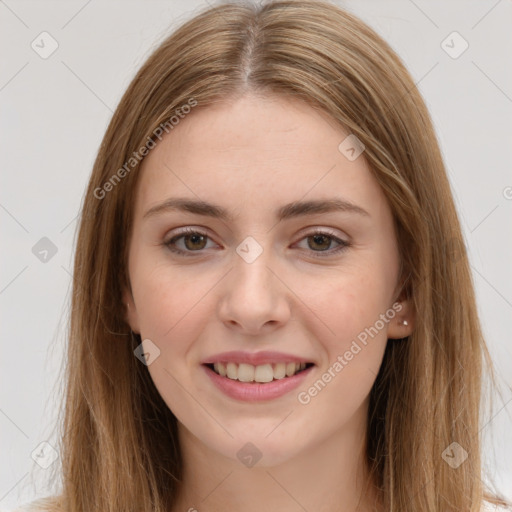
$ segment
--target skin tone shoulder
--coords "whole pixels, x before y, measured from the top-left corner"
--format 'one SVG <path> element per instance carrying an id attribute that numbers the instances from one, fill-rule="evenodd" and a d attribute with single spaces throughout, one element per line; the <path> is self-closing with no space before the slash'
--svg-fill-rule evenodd
<path id="1" fill-rule="evenodd" d="M 180 443 L 185 461 L 185 476 L 176 511 L 194 508 L 202 512 L 224 510 L 339 511 L 372 511 L 374 495 L 364 489 L 367 479 L 364 457 L 368 395 L 378 373 L 388 338 L 402 338 L 412 333 L 414 321 L 411 305 L 397 298 L 399 257 L 391 210 L 363 155 L 351 161 L 337 148 L 347 136 L 330 118 L 307 105 L 284 97 L 248 95 L 191 113 L 153 149 L 143 162 L 137 193 L 129 255 L 130 291 L 126 289 L 127 317 L 133 331 L 141 334 L 146 350 L 157 355 L 147 368 L 161 396 L 178 419 Z M 249 358 L 255 354 L 279 352 L 283 358 L 308 363 L 302 372 L 266 383 L 245 382 L 215 373 L 203 363 L 232 350 Z M 254 389 L 281 383 L 295 378 L 292 388 L 255 396 Z M 268 364 L 263 371 L 246 362 L 232 362 L 230 370 L 268 375 Z M 199 207 L 179 208 L 176 199 L 202 203 Z M 329 201 L 338 209 L 318 208 L 318 203 Z M 296 203 L 316 202 L 300 209 Z M 270 361 L 270 371 L 281 371 Z"/>

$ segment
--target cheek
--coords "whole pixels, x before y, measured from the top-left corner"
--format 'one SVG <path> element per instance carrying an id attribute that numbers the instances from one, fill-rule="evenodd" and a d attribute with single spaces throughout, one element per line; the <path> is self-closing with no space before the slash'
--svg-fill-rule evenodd
<path id="1" fill-rule="evenodd" d="M 310 388 L 301 388 L 299 402 L 309 414 L 314 408 L 316 417 L 330 417 L 333 421 L 333 426 L 347 422 L 354 413 L 362 406 L 372 387 L 381 365 L 387 342 L 387 327 L 392 315 L 386 316 L 388 305 L 386 301 L 386 292 L 383 281 L 378 282 L 376 276 L 368 273 L 352 273 L 344 279 L 340 279 L 326 289 L 328 293 L 310 295 L 310 306 L 315 315 L 309 314 L 315 337 L 321 344 L 324 354 L 321 366 Z"/>
<path id="2" fill-rule="evenodd" d="M 371 265 L 365 265 L 364 268 L 354 269 L 335 276 L 330 276 L 322 286 L 317 282 L 316 292 L 311 292 L 312 287 L 309 288 L 309 293 L 305 287 L 302 292 L 303 301 L 316 316 L 324 322 L 325 332 L 336 346 L 345 344 L 348 340 L 355 337 L 366 328 L 374 324 L 389 306 L 388 301 L 389 293 L 388 284 L 380 269 L 372 272 Z"/>
<path id="3" fill-rule="evenodd" d="M 168 265 L 161 264 L 144 267 L 152 269 L 148 271 L 142 270 L 134 275 L 132 282 L 132 289 L 134 294 L 142 335 L 160 344 L 166 345 L 178 335 L 181 339 L 186 339 L 187 330 L 194 330 L 195 326 L 199 327 L 200 323 L 199 319 L 205 315 L 204 309 L 206 305 L 205 294 L 213 284 L 209 284 L 206 274 L 201 280 L 196 282 L 190 272 L 185 272 L 174 269 L 170 269 Z"/>
<path id="4" fill-rule="evenodd" d="M 311 308 L 323 322 L 314 321 L 316 337 L 322 342 L 325 358 L 316 381 L 323 380 L 310 392 L 321 394 L 322 398 L 315 399 L 317 407 L 328 409 L 333 401 L 342 405 L 347 413 L 353 413 L 361 404 L 371 389 L 379 370 L 387 343 L 387 332 L 389 321 L 394 317 L 394 311 L 389 311 L 388 299 L 389 295 L 388 284 L 378 265 L 372 266 L 368 265 L 358 271 L 354 270 L 335 280 L 325 289 L 326 293 L 313 295 L 309 298 L 315 306 Z M 324 389 L 322 383 L 328 381 Z M 339 412 L 344 417 L 345 413 Z"/>
<path id="5" fill-rule="evenodd" d="M 201 426 L 210 425 L 209 433 L 216 439 L 221 439 L 225 433 L 221 427 L 216 431 L 217 423 L 210 424 L 211 419 L 206 413 L 201 401 L 196 398 L 201 396 L 200 389 L 194 388 L 196 372 L 201 371 L 188 360 L 195 342 L 200 337 L 205 323 L 211 316 L 211 294 L 206 294 L 214 285 L 216 280 L 209 281 L 207 273 L 202 273 L 200 281 L 194 282 L 194 273 L 190 271 L 181 271 L 165 265 L 155 266 L 150 272 L 139 273 L 133 289 L 136 300 L 142 337 L 151 339 L 158 347 L 160 351 L 159 356 L 147 367 L 152 380 L 161 397 L 180 423 L 197 430 L 196 435 L 202 438 L 206 435 Z M 221 450 L 220 440 L 218 449 Z"/>

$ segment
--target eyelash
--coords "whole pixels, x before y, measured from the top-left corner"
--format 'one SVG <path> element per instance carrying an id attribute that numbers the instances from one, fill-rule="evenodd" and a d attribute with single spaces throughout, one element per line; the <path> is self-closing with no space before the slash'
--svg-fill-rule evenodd
<path id="1" fill-rule="evenodd" d="M 300 240 L 303 240 L 313 236 L 318 236 L 318 235 L 327 237 L 340 244 L 341 245 L 333 250 L 317 251 L 311 251 L 315 257 L 322 258 L 326 258 L 340 253 L 346 249 L 351 245 L 350 243 L 337 237 L 331 232 L 327 230 L 318 230 L 307 234 Z M 195 255 L 190 253 L 196 252 L 200 253 L 203 250 L 193 251 L 185 251 L 178 249 L 173 245 L 176 241 L 185 236 L 194 234 L 203 236 L 209 239 L 211 238 L 205 233 L 199 230 L 192 228 L 185 228 L 180 233 L 173 237 L 163 244 L 172 252 L 187 257 Z M 323 253 L 328 253 L 325 255 L 321 254 Z"/>

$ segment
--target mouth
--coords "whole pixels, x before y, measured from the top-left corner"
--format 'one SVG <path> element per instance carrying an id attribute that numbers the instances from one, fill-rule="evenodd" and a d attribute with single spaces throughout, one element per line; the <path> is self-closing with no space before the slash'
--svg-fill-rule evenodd
<path id="1" fill-rule="evenodd" d="M 314 366 L 314 363 L 304 362 L 287 362 L 269 363 L 255 366 L 247 363 L 221 362 L 202 364 L 220 376 L 235 381 L 247 383 L 256 383 L 260 384 L 269 383 L 278 380 L 285 380 L 303 372 Z"/>

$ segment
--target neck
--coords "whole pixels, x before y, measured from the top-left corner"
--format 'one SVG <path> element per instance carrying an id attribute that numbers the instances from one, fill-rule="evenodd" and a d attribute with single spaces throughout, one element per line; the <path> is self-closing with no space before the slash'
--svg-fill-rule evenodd
<path id="1" fill-rule="evenodd" d="M 246 512 L 258 512 L 262 510 L 279 510 L 283 512 L 302 512 L 306 511 L 329 512 L 371 512 L 379 510 L 378 495 L 368 475 L 365 453 L 366 445 L 366 408 L 362 407 L 341 430 L 333 432 L 331 436 L 299 452 L 279 465 L 262 467 L 257 464 L 249 469 L 235 459 L 226 457 L 206 446 L 179 423 L 179 434 L 184 463 L 184 476 L 173 512 L 193 511 L 206 512 L 225 512 L 242 509 Z"/>

